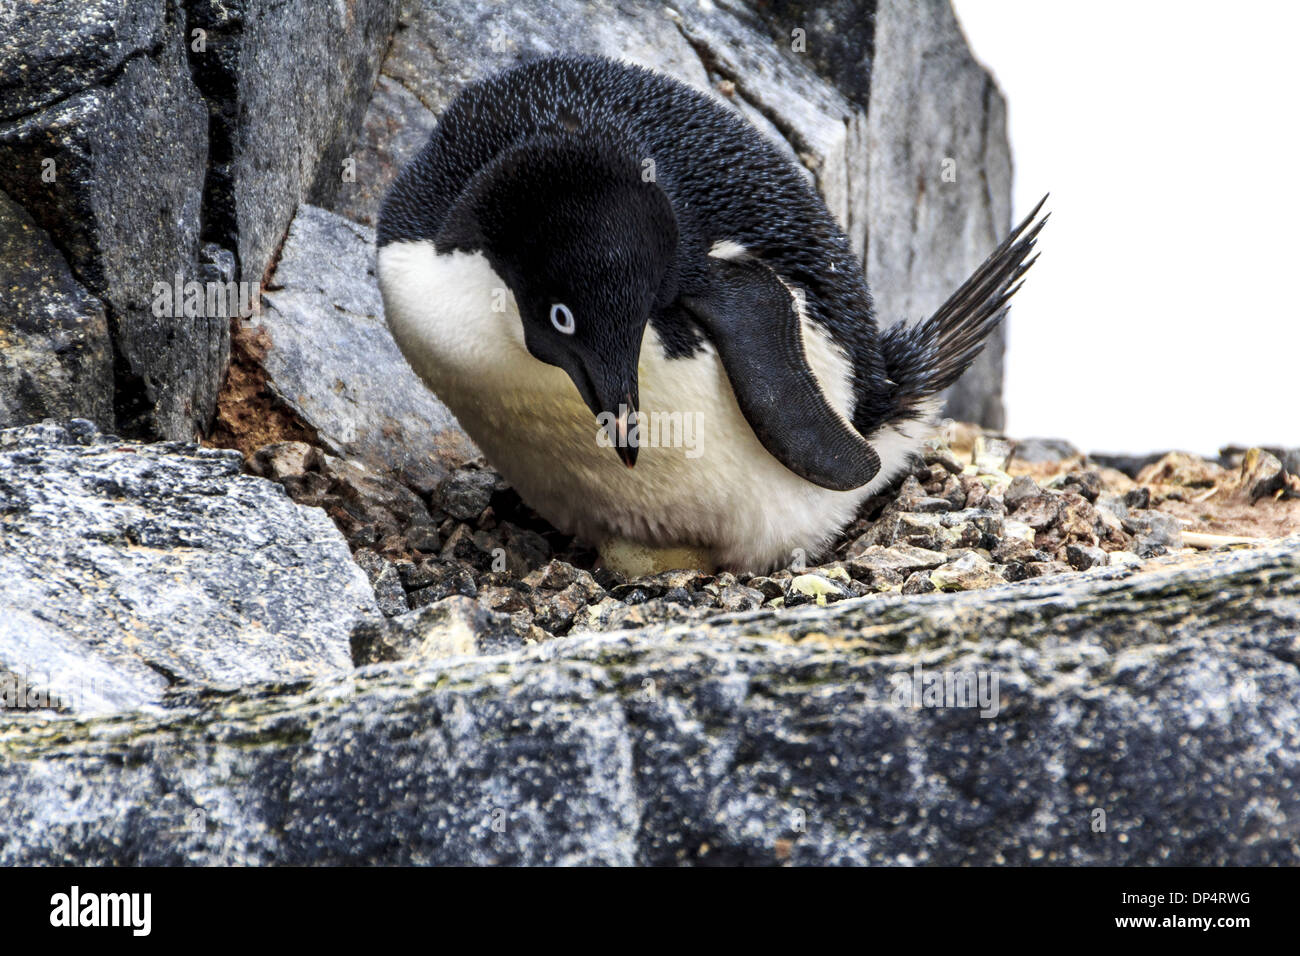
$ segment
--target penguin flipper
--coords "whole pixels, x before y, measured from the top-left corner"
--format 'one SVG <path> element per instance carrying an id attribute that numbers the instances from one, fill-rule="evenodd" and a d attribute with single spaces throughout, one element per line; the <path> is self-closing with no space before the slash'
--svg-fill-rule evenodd
<path id="1" fill-rule="evenodd" d="M 754 259 L 735 260 L 711 258 L 708 288 L 703 294 L 684 296 L 681 304 L 696 317 L 715 345 L 741 411 L 765 449 L 791 471 L 814 484 L 832 490 L 847 491 L 866 485 L 880 470 L 879 456 L 863 436 L 828 402 L 808 364 L 803 346 L 799 313 L 792 294 L 771 269 Z"/>

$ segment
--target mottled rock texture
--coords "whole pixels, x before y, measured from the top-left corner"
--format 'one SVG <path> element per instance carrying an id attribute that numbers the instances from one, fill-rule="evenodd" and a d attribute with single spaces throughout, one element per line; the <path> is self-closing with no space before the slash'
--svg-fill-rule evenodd
<path id="1" fill-rule="evenodd" d="M 322 675 L 350 667 L 350 628 L 377 611 L 371 590 L 338 531 L 321 511 L 295 505 L 276 484 L 240 473 L 239 453 L 175 443 L 139 446 L 101 435 L 87 421 L 75 421 L 67 426 L 39 425 L 0 431 L 0 693 L 4 710 L 54 710 L 83 716 L 157 704 L 168 687 L 187 684 L 230 685 Z"/>
<path id="2" fill-rule="evenodd" d="M 1265 548 L 1164 564 L 1141 576 L 1113 569 L 977 594 L 865 599 L 826 607 L 724 616 L 705 624 L 571 637 L 499 656 L 398 661 L 303 685 L 173 694 L 166 715 L 0 724 L 0 863 L 18 863 L 905 864 L 1295 864 L 1300 858 L 1293 822 L 1300 811 L 1300 538 Z M 926 691 L 948 677 L 954 693 Z"/>
<path id="3" fill-rule="evenodd" d="M 386 325 L 374 274 L 373 231 L 325 210 L 304 205 L 298 211 L 280 257 L 273 290 L 268 292 L 260 319 L 265 335 L 261 364 L 270 390 L 314 433 L 325 450 L 420 489 L 431 489 L 447 478 L 450 470 L 479 458 L 479 453 L 446 408 L 418 379 L 396 346 Z"/>
<path id="4" fill-rule="evenodd" d="M 0 6 L 0 187 L 48 236 L 77 282 L 101 303 L 112 341 L 112 387 L 95 371 L 76 378 L 99 425 L 132 435 L 188 440 L 208 427 L 229 358 L 229 314 L 158 312 L 155 285 L 211 281 L 210 256 L 236 255 L 234 277 L 256 284 L 263 278 L 298 203 L 309 195 L 331 196 L 368 97 L 397 12 L 395 0 L 319 3 L 314 0 L 50 0 Z M 21 271 L 22 263 L 5 256 L 0 271 Z M 21 409 L 11 424 L 40 418 Z M 17 320 L 0 314 L 0 332 Z"/>
<path id="5" fill-rule="evenodd" d="M 973 58 L 947 0 L 883 0 L 875 5 L 875 30 L 867 107 L 866 150 L 869 240 L 867 244 L 866 271 L 882 325 L 900 320 L 921 321 L 938 308 L 1010 228 L 1012 165 L 1006 130 L 1006 104 L 992 77 Z M 1006 420 L 1001 395 L 1005 328 L 996 331 L 973 366 L 948 392 L 946 413 L 957 419 L 1000 429 Z"/>
<path id="6" fill-rule="evenodd" d="M 129 18 L 132 25 L 121 34 L 132 48 L 115 69 L 68 73 L 66 83 L 82 77 L 89 83 L 39 109 L 0 120 L 0 185 L 50 237 L 78 281 L 104 304 L 114 348 L 113 418 L 99 423 L 130 433 L 190 437 L 201 428 L 214 401 L 225 366 L 226 318 L 158 315 L 152 310 L 154 283 L 196 279 L 201 230 L 200 204 L 208 155 L 206 111 L 191 74 L 180 23 L 160 9 L 148 17 L 132 5 L 93 4 L 69 21 L 65 15 L 74 4 L 24 4 L 23 20 L 53 37 L 59 29 L 76 28 L 75 41 L 84 47 L 95 47 L 101 34 L 122 26 L 114 17 Z M 9 51 L 25 61 L 57 48 L 39 45 Z M 86 379 L 85 388 L 103 388 L 95 379 Z"/>
<path id="7" fill-rule="evenodd" d="M 112 421 L 112 348 L 103 306 L 75 279 L 62 256 L 46 234 L 0 190 L 0 427 L 45 418 L 83 418 Z"/>
<path id="8" fill-rule="evenodd" d="M 191 54 L 195 77 L 209 110 L 213 156 L 204 192 L 205 237 L 236 251 L 244 280 L 261 281 L 300 201 L 331 198 L 351 171 L 345 165 L 396 20 L 397 0 L 352 0 L 342 4 L 313 0 L 186 0 L 190 28 L 207 30 L 206 51 Z"/>

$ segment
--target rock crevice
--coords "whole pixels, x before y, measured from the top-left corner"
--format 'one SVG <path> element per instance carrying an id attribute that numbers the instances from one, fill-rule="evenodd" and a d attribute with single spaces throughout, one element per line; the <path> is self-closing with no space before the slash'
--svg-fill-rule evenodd
<path id="1" fill-rule="evenodd" d="M 27 5 L 18 16 L 18 29 L 0 41 L 5 66 L 0 72 L 0 187 L 37 222 L 65 257 L 74 274 L 104 305 L 114 354 L 112 385 L 88 378 L 83 387 L 111 393 L 92 405 L 100 425 L 139 437 L 193 438 L 208 428 L 229 354 L 228 315 L 157 313 L 154 285 L 217 279 L 206 267 L 200 245 L 213 239 L 236 255 L 237 273 L 219 278 L 259 283 L 299 201 L 314 191 L 329 193 L 319 159 L 340 157 L 355 133 L 396 13 L 396 0 L 366 0 L 345 6 L 301 2 L 273 5 L 261 0 L 219 4 L 198 0 L 133 4 L 96 0 L 92 2 Z M 283 55 L 289 44 L 277 29 L 326 52 L 323 70 Z M 1 283 L 21 263 L 2 262 Z M 22 424 L 30 416 L 0 419 L 0 424 Z M 29 81 L 44 76 L 48 87 Z"/>

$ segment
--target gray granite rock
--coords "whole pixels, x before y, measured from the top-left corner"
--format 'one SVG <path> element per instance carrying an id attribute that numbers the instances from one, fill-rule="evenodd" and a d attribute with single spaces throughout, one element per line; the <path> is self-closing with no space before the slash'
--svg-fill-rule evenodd
<path id="1" fill-rule="evenodd" d="M 1100 548 L 1078 544 L 1068 544 L 1066 548 L 1066 555 L 1068 563 L 1077 570 L 1086 570 L 1090 568 L 1107 565 L 1109 559 L 1107 553 Z"/>
<path id="2" fill-rule="evenodd" d="M 864 573 L 872 570 L 885 569 L 903 572 L 910 572 L 918 570 L 930 570 L 946 562 L 946 555 L 941 552 L 928 550 L 903 544 L 892 547 L 884 547 L 877 545 L 864 545 L 859 549 L 856 544 L 849 549 L 847 557 L 850 571 L 855 572 L 860 571 Z"/>
<path id="3" fill-rule="evenodd" d="M 370 228 L 377 227 L 377 214 L 385 192 L 405 162 L 420 149 L 435 125 L 434 114 L 396 78 L 380 74 L 367 109 L 364 124 L 352 151 L 356 165 L 355 178 L 349 182 L 340 182 L 333 202 L 326 205 L 332 210 Z"/>
<path id="4" fill-rule="evenodd" d="M 102 304 L 76 281 L 61 254 L 24 211 L 0 191 L 0 427 L 34 422 L 46 418 L 86 418 L 110 428 L 114 420 L 113 399 L 112 348 Z"/>
<path id="5" fill-rule="evenodd" d="M 349 634 L 354 624 L 377 612 L 372 591 L 337 530 L 322 511 L 296 506 L 275 483 L 240 474 L 239 453 L 180 444 L 131 445 L 98 433 L 88 421 L 63 426 L 44 424 L 0 431 L 0 583 L 4 609 L 0 623 L 0 690 L 11 692 L 7 707 L 20 710 L 49 708 L 82 716 L 158 704 L 169 687 L 191 683 L 229 685 L 268 680 L 293 680 L 345 670 L 350 666 Z"/>
<path id="6" fill-rule="evenodd" d="M 880 323 L 924 320 L 955 290 L 1010 229 L 1012 166 L 1006 131 L 1006 104 L 992 77 L 973 59 L 948 0 L 880 0 L 875 6 L 865 153 L 868 229 L 866 270 Z M 945 414 L 992 428 L 1003 428 L 1002 371 L 1005 329 L 993 334 L 975 364 L 948 392 Z"/>
<path id="7" fill-rule="evenodd" d="M 383 318 L 382 304 L 374 278 L 372 231 L 342 217 L 311 206 L 302 206 L 293 222 L 275 274 L 275 288 L 267 293 L 260 317 L 271 342 L 262 361 L 270 388 L 314 431 L 327 451 L 427 492 L 448 478 L 451 470 L 479 459 L 479 453 L 448 411 L 414 374 L 394 342 Z"/>
<path id="8" fill-rule="evenodd" d="M 989 561 L 973 552 L 968 552 L 931 572 L 930 581 L 938 589 L 944 591 L 962 591 L 977 590 L 1005 583 L 1005 579 L 994 569 Z"/>
<path id="9" fill-rule="evenodd" d="M 205 186 L 204 209 L 209 237 L 236 252 L 244 281 L 260 282 L 301 200 L 331 201 L 354 171 L 345 167 L 397 15 L 397 0 L 351 0 L 345 4 L 308 0 L 185 0 L 190 27 L 207 32 L 205 50 L 191 52 L 190 61 L 210 114 L 214 156 Z"/>
<path id="10" fill-rule="evenodd" d="M 1133 510 L 1121 520 L 1124 530 L 1135 536 L 1134 551 L 1141 556 L 1183 548 L 1183 538 L 1182 525 L 1175 516 L 1153 510 Z"/>
<path id="11" fill-rule="evenodd" d="M 519 649 L 523 643 L 511 628 L 509 615 L 488 610 L 471 597 L 453 595 L 411 612 L 393 617 L 364 621 L 355 628 L 351 636 L 353 662 L 360 665 L 411 658 L 435 659 L 499 653 Z"/>
<path id="12" fill-rule="evenodd" d="M 1265 548 L 1159 562 L 1146 574 L 1111 568 L 973 594 L 875 597 L 778 612 L 755 611 L 697 624 L 563 638 L 504 655 L 382 664 L 304 685 L 174 693 L 169 713 L 72 722 L 64 720 L 0 722 L 0 864 L 83 864 L 926 864 L 1295 865 L 1300 859 L 1292 822 L 1300 812 L 1300 678 L 1294 646 L 1300 627 L 1300 537 Z"/>
<path id="13" fill-rule="evenodd" d="M 0 121 L 41 109 L 62 98 L 109 79 L 129 58 L 146 52 L 155 46 L 163 30 L 167 4 L 162 0 L 46 0 L 40 3 L 0 3 Z"/>
<path id="14" fill-rule="evenodd" d="M 1252 448 L 1246 452 L 1240 470 L 1240 480 L 1242 488 L 1252 501 L 1274 496 L 1288 487 L 1287 476 L 1287 469 L 1279 457 L 1261 448 Z"/>
<path id="15" fill-rule="evenodd" d="M 1045 438 L 1028 438 L 1014 442 L 1014 459 L 1019 462 L 1032 464 L 1062 461 L 1082 454 L 1074 444 L 1063 439 Z"/>
<path id="16" fill-rule="evenodd" d="M 1004 494 L 1004 500 L 1006 507 L 1012 511 L 1016 511 L 1022 505 L 1042 497 L 1043 493 L 1033 478 L 1027 475 L 1020 475 L 1013 480 Z"/>
<path id="17" fill-rule="evenodd" d="M 200 203 L 208 158 L 207 113 L 192 80 L 181 30 L 174 21 L 142 12 L 164 4 L 121 5 L 98 3 L 84 9 L 81 32 L 71 35 L 84 49 L 102 33 L 144 40 L 140 30 L 149 27 L 147 49 L 125 58 L 118 69 L 76 71 L 51 67 L 66 83 L 80 77 L 99 81 L 38 110 L 0 123 L 0 186 L 47 234 L 66 259 L 76 280 L 104 303 L 114 344 L 116 427 L 127 433 L 190 438 L 204 427 L 214 403 L 227 358 L 227 318 L 154 313 L 155 284 L 196 279 L 201 226 Z M 53 36 L 71 15 L 68 4 L 38 4 L 24 15 L 38 34 Z M 58 57 L 56 49 L 39 46 L 36 50 Z"/>
<path id="18" fill-rule="evenodd" d="M 396 0 L 320 3 L 310 0 L 91 0 L 84 3 L 62 1 L 0 6 L 0 187 L 45 231 L 66 259 L 75 279 L 103 302 L 114 349 L 113 419 L 101 422 L 132 436 L 188 439 L 208 429 L 228 360 L 230 312 L 207 307 L 192 315 L 157 297 L 157 287 L 234 278 L 255 287 L 262 280 L 298 203 L 309 196 L 330 200 L 352 171 L 344 165 L 396 17 Z M 87 394 L 97 393 L 102 384 L 89 374 L 83 383 Z"/>

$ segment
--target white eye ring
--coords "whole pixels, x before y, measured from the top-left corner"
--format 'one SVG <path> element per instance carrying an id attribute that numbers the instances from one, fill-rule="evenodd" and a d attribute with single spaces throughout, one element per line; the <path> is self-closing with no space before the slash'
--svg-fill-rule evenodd
<path id="1" fill-rule="evenodd" d="M 550 312 L 550 319 L 555 328 L 562 333 L 568 335 L 573 335 L 576 329 L 575 319 L 570 309 L 562 303 L 557 303 L 552 305 Z"/>

